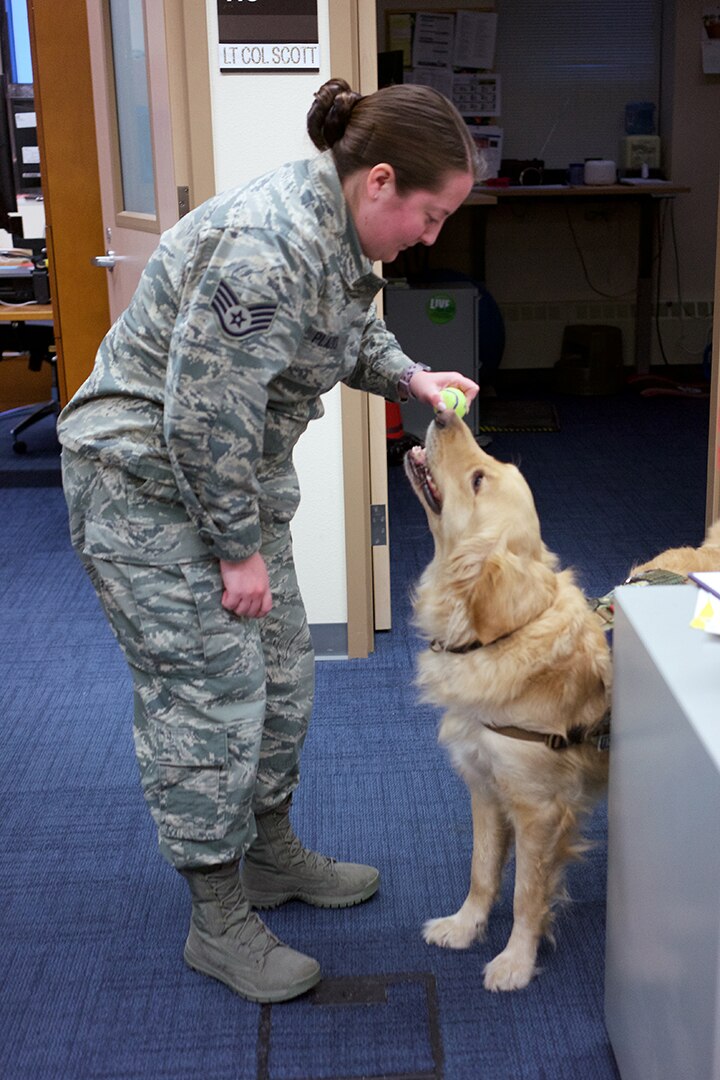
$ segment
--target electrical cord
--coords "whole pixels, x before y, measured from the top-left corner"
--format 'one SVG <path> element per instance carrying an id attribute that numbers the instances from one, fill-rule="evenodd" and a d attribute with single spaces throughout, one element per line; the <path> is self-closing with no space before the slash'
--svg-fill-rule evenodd
<path id="1" fill-rule="evenodd" d="M 660 295 L 665 237 L 669 221 L 674 263 L 674 274 L 680 324 L 680 335 L 675 345 L 689 356 L 696 357 L 704 355 L 712 333 L 712 319 L 709 319 L 708 329 L 705 331 L 703 345 L 699 348 L 689 348 L 684 342 L 687 330 L 685 323 L 686 319 L 681 281 L 681 271 L 679 250 L 674 211 L 674 200 L 668 200 L 663 208 L 662 219 L 658 223 L 658 268 L 656 278 L 655 301 L 655 326 L 659 348 L 664 364 L 669 366 L 669 360 L 666 353 L 661 330 L 660 313 L 661 304 Z"/>
<path id="2" fill-rule="evenodd" d="M 666 203 L 662 209 L 662 213 L 656 224 L 657 232 L 657 263 L 655 287 L 655 309 L 654 318 L 657 340 L 661 356 L 664 364 L 669 367 L 669 361 L 665 351 L 660 322 L 660 292 L 663 262 L 664 236 L 668 209 Z"/>
<path id="3" fill-rule="evenodd" d="M 620 300 L 628 298 L 636 294 L 636 290 L 635 286 L 618 294 L 612 294 L 604 291 L 596 287 L 591 280 L 589 274 L 585 259 L 576 234 L 569 207 L 565 204 L 564 209 L 570 233 L 575 249 L 580 261 L 586 282 L 592 291 L 606 299 Z"/>
<path id="4" fill-rule="evenodd" d="M 703 356 L 712 330 L 712 322 L 706 334 L 703 346 L 698 349 L 690 349 L 683 341 L 686 333 L 684 303 L 681 282 L 679 249 L 675 223 L 674 200 L 664 200 L 661 217 L 657 222 L 657 249 L 653 257 L 655 276 L 655 305 L 654 319 L 657 341 L 664 366 L 671 366 L 666 350 L 660 320 L 660 294 L 665 243 L 665 236 L 669 220 L 671 240 L 673 249 L 675 284 L 681 329 L 681 333 L 676 345 L 689 356 Z M 565 205 L 564 209 L 571 237 L 582 268 L 585 280 L 592 291 L 604 298 L 614 300 L 626 299 L 636 294 L 635 286 L 626 292 L 612 294 L 598 288 L 591 280 L 586 261 L 579 242 L 569 207 Z"/>

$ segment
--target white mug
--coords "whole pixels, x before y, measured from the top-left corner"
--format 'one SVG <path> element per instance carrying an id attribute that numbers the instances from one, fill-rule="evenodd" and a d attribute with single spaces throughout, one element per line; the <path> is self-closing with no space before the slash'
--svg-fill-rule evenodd
<path id="1" fill-rule="evenodd" d="M 617 173 L 616 163 L 612 160 L 600 159 L 586 159 L 584 167 L 584 183 L 587 185 L 611 185 L 616 183 Z"/>

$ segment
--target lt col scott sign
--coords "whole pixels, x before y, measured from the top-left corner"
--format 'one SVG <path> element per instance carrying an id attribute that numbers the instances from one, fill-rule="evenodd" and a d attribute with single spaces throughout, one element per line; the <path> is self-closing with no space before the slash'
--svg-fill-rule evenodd
<path id="1" fill-rule="evenodd" d="M 221 71 L 252 70 L 286 71 L 291 70 L 318 71 L 320 64 L 318 37 L 317 0 L 217 0 L 219 32 L 219 58 Z"/>

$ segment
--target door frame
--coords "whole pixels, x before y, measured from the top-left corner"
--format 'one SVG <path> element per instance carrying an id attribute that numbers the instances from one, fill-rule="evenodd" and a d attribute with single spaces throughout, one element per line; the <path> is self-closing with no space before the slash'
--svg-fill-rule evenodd
<path id="1" fill-rule="evenodd" d="M 720 518 L 720 183 L 718 193 L 717 239 L 714 294 L 714 309 L 715 315 L 711 356 L 711 374 L 707 479 L 706 528 Z"/>
<path id="2" fill-rule="evenodd" d="M 189 188 L 189 207 L 198 206 L 216 193 L 209 52 L 207 11 L 206 5 L 195 0 L 165 0 L 165 24 L 172 133 L 176 182 Z"/>
<path id="3" fill-rule="evenodd" d="M 355 658 L 365 657 L 374 649 L 374 631 L 390 629 L 391 623 L 390 562 L 385 404 L 383 399 L 342 386 L 343 468 L 348 620 L 348 656 Z M 345 78 L 360 93 L 370 93 L 377 89 L 377 40 L 375 0 L 333 0 L 330 10 L 330 50 L 332 75 Z M 373 510 L 385 523 L 384 542 L 373 543 L 371 524 Z M 377 296 L 376 305 L 382 315 L 382 296 Z"/>

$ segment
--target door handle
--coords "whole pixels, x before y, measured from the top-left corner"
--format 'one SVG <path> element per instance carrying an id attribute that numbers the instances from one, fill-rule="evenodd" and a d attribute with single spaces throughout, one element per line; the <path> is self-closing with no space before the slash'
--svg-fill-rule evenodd
<path id="1" fill-rule="evenodd" d="M 112 271 L 114 268 L 119 258 L 114 251 L 108 250 L 105 255 L 93 257 L 90 260 L 91 264 L 97 267 Z"/>

